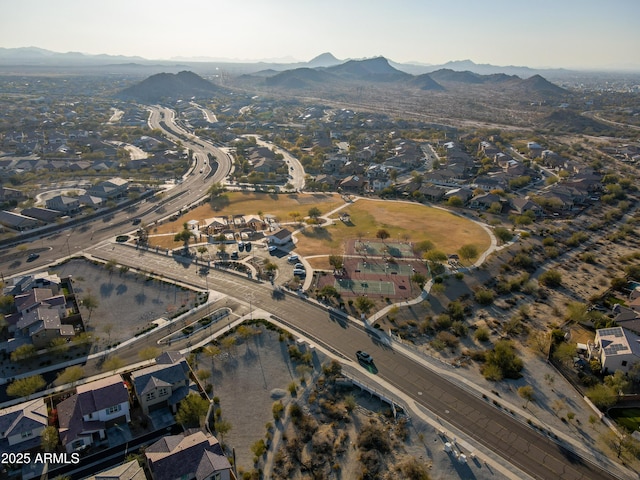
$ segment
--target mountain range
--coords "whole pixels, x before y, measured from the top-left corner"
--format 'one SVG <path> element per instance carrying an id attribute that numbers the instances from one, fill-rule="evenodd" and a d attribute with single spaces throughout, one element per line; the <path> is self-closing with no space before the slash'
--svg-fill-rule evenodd
<path id="1" fill-rule="evenodd" d="M 459 72 L 448 69 L 442 69 L 426 74 L 416 76 L 396 69 L 383 56 L 373 59 L 348 61 L 327 67 L 302 67 L 280 72 L 270 69 L 238 77 L 234 84 L 259 89 L 266 87 L 272 91 L 280 90 L 284 93 L 293 93 L 297 91 L 344 90 L 358 89 L 368 85 L 375 88 L 382 86 L 389 91 L 417 90 L 422 91 L 443 91 L 463 89 L 468 90 L 473 87 L 525 95 L 532 100 L 555 100 L 570 95 L 567 91 L 557 86 L 537 74 L 524 80 L 514 75 L 499 74 L 483 75 L 467 71 Z M 193 97 L 210 96 L 222 90 L 220 86 L 216 85 L 189 71 L 183 71 L 176 74 L 166 73 L 155 74 L 121 92 L 118 97 L 145 102 L 154 102 L 164 98 L 185 99 Z M 320 63 L 328 62 L 333 64 L 330 57 L 325 56 Z"/>
<path id="2" fill-rule="evenodd" d="M 128 73 L 150 74 L 164 71 L 176 73 L 185 70 L 191 70 L 203 75 L 219 73 L 220 69 L 232 74 L 255 74 L 256 72 L 268 70 L 281 71 L 305 67 L 310 68 L 331 67 L 364 59 L 355 59 L 339 60 L 330 53 L 324 53 L 307 62 L 287 63 L 261 62 L 206 61 L 183 58 L 175 60 L 151 60 L 140 57 L 101 54 L 93 55 L 76 52 L 61 53 L 35 47 L 7 48 L 0 47 L 0 71 L 10 70 L 15 71 L 21 67 L 26 67 L 30 70 L 58 70 L 69 68 L 78 70 L 85 68 L 91 73 L 106 71 L 110 73 Z M 436 71 L 444 68 L 456 71 L 468 71 L 484 75 L 499 73 L 510 75 L 517 75 L 524 78 L 538 74 L 545 76 L 559 76 L 572 73 L 568 70 L 556 69 L 544 70 L 513 66 L 497 66 L 486 64 L 476 64 L 470 60 L 454 61 L 439 65 L 426 65 L 394 62 L 388 61 L 396 70 L 413 75 L 419 75 Z"/>

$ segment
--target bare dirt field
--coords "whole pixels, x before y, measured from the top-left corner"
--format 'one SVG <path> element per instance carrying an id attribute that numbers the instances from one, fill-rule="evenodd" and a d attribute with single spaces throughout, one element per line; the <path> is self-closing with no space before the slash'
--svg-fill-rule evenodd
<path id="1" fill-rule="evenodd" d="M 234 450 L 239 473 L 260 469 L 268 479 L 308 479 L 308 468 L 311 464 L 328 479 L 356 479 L 366 470 L 376 469 L 375 478 L 386 479 L 411 478 L 406 473 L 410 468 L 423 469 L 434 479 L 503 479 L 502 475 L 484 464 L 470 459 L 465 465 L 444 450 L 445 439 L 433 427 L 416 417 L 400 421 L 393 420 L 388 404 L 369 394 L 350 387 L 348 382 L 334 382 L 322 373 L 322 365 L 328 366 L 329 359 L 317 351 L 313 355 L 312 368 L 302 381 L 298 362 L 292 360 L 287 350 L 295 343 L 291 340 L 282 341 L 279 333 L 260 326 L 253 336 L 243 338 L 236 334 L 237 345 L 211 359 L 202 354 L 198 355 L 198 369 L 212 369 L 213 394 L 220 399 L 220 418 L 230 421 L 232 428 L 222 439 L 227 448 Z M 369 445 L 369 440 L 361 435 L 363 431 L 383 434 L 383 445 Z M 268 447 L 265 454 L 256 455 L 251 448 L 262 439 Z M 275 421 L 272 407 L 276 402 L 283 405 L 283 418 Z M 373 457 L 366 450 L 382 450 Z M 363 367 L 355 366 L 347 370 L 358 372 Z M 293 383 L 297 391 L 292 395 L 289 390 Z M 296 405 L 292 414 L 291 405 Z"/>

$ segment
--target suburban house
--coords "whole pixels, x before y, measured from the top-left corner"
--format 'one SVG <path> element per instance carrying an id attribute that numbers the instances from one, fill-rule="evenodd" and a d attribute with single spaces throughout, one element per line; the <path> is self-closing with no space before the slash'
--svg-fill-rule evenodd
<path id="1" fill-rule="evenodd" d="M 107 428 L 116 425 L 123 425 L 130 422 L 129 399 L 128 390 L 120 375 L 113 375 L 103 379 L 78 386 L 75 394 L 59 403 L 57 407 L 59 426 L 60 441 L 69 453 L 106 438 L 105 432 Z"/>
<path id="2" fill-rule="evenodd" d="M 24 293 L 34 288 L 50 288 L 54 294 L 58 293 L 60 288 L 61 280 L 58 275 L 44 271 L 42 271 L 5 280 L 4 295 L 11 295 L 15 296 L 19 294 Z M 68 277 L 64 279 L 67 281 Z"/>
<path id="3" fill-rule="evenodd" d="M 8 408 L 0 409 L 0 452 L 10 452 L 23 451 L 40 445 L 41 440 L 40 435 L 42 431 L 48 424 L 48 413 L 46 404 L 43 398 L 36 399 L 14 405 Z"/>
<path id="4" fill-rule="evenodd" d="M 49 209 L 64 213 L 65 214 L 69 214 L 77 212 L 80 210 L 80 202 L 78 198 L 71 197 L 62 195 L 58 195 L 46 201 L 46 207 Z"/>
<path id="5" fill-rule="evenodd" d="M 8 202 L 12 202 L 17 203 L 27 198 L 25 194 L 21 191 L 16 189 L 4 187 L 5 186 L 0 185 L 0 203 Z"/>
<path id="6" fill-rule="evenodd" d="M 285 228 L 283 228 L 267 236 L 267 242 L 270 244 L 279 246 L 284 245 L 292 241 L 292 232 Z"/>
<path id="7" fill-rule="evenodd" d="M 367 182 L 366 179 L 361 176 L 357 175 L 349 175 L 339 182 L 338 188 L 345 191 L 357 193 L 362 191 L 365 187 Z"/>
<path id="8" fill-rule="evenodd" d="M 614 372 L 620 370 L 626 373 L 636 363 L 640 360 L 640 336 L 619 326 L 597 330 L 594 342 L 588 346 L 590 358 L 596 358 L 600 360 L 602 370 L 605 374 Z"/>
<path id="9" fill-rule="evenodd" d="M 544 216 L 544 211 L 541 206 L 532 201 L 527 197 L 517 197 L 512 199 L 511 200 L 511 206 L 517 213 L 521 215 L 531 211 L 535 217 L 540 217 Z"/>
<path id="10" fill-rule="evenodd" d="M 179 402 L 183 399 L 192 391 L 197 391 L 195 384 L 189 378 L 190 368 L 185 358 L 172 352 L 166 352 L 156 359 L 156 364 L 131 373 L 131 378 L 137 398 L 142 409 L 145 414 L 163 408 L 170 407 L 175 414 Z"/>
<path id="11" fill-rule="evenodd" d="M 469 208 L 486 210 L 490 208 L 495 204 L 502 204 L 503 200 L 499 195 L 490 193 L 485 193 L 473 197 L 470 202 Z"/>
<path id="12" fill-rule="evenodd" d="M 49 346 L 52 340 L 56 338 L 72 338 L 75 334 L 75 329 L 73 323 L 64 323 L 70 317 L 69 312 L 78 312 L 74 302 L 68 304 L 67 300 L 63 294 L 54 294 L 52 290 L 47 288 L 34 288 L 29 291 L 15 296 L 14 301 L 17 310 L 17 314 L 7 318 L 10 333 L 14 333 L 16 337 L 30 337 L 33 344 L 36 348 L 43 348 Z"/>
<path id="13" fill-rule="evenodd" d="M 200 480 L 230 480 L 234 478 L 230 463 L 226 457 L 218 441 L 214 436 L 199 430 L 188 430 L 187 432 L 176 435 L 166 436 L 146 448 L 144 452 L 153 480 L 195 479 Z"/>
<path id="14" fill-rule="evenodd" d="M 42 225 L 42 222 L 32 217 L 17 213 L 4 210 L 0 211 L 0 224 L 12 230 L 19 231 L 23 231 L 35 228 Z"/>
<path id="15" fill-rule="evenodd" d="M 137 459 L 132 460 L 132 461 L 110 468 L 92 476 L 86 478 L 86 480 L 147 480 L 143 467 L 140 466 Z"/>
<path id="16" fill-rule="evenodd" d="M 124 196 L 127 192 L 129 182 L 121 178 L 115 177 L 97 184 L 86 191 L 88 195 L 106 199 L 115 199 Z"/>
<path id="17" fill-rule="evenodd" d="M 61 212 L 47 208 L 35 207 L 30 207 L 22 210 L 22 214 L 36 219 L 46 223 L 51 223 L 55 222 L 58 218 L 62 216 Z"/>

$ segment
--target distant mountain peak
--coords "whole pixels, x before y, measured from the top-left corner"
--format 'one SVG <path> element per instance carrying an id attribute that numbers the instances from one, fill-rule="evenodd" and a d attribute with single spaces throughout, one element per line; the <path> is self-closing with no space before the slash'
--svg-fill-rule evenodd
<path id="1" fill-rule="evenodd" d="M 204 79 L 198 75 L 190 71 L 182 71 L 176 74 L 168 73 L 160 73 L 151 76 L 141 82 L 126 89 L 121 92 L 120 96 L 126 98 L 132 98 L 139 101 L 148 102 L 158 101 L 164 98 L 184 99 L 193 97 L 206 96 L 211 96 L 219 91 L 219 87 Z"/>
<path id="2" fill-rule="evenodd" d="M 323 67 L 328 67 L 340 64 L 343 62 L 335 57 L 335 56 L 328 52 L 319 55 L 314 58 L 308 62 L 308 66 L 312 68 Z"/>

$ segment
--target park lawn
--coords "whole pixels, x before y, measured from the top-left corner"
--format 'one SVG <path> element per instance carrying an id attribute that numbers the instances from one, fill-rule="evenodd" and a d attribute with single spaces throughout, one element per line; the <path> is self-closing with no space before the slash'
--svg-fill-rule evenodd
<path id="1" fill-rule="evenodd" d="M 612 408 L 609 413 L 615 420 L 619 424 L 625 427 L 627 430 L 632 432 L 638 430 L 640 427 L 640 408 Z"/>
<path id="2" fill-rule="evenodd" d="M 197 220 L 202 221 L 208 218 L 226 215 L 255 215 L 259 212 L 263 215 L 274 215 L 279 222 L 292 222 L 290 212 L 297 212 L 302 216 L 307 216 L 310 208 L 318 207 L 323 214 L 345 204 L 339 194 L 325 194 L 321 193 L 309 194 L 273 194 L 249 192 L 225 192 L 226 197 L 225 206 L 215 211 L 209 202 L 185 213 L 175 221 L 168 222 L 153 228 L 151 232 L 150 243 L 154 246 L 160 246 L 166 248 L 178 248 L 182 242 L 174 242 L 171 235 L 159 236 L 155 235 L 179 233 L 183 228 L 183 224 L 191 220 Z"/>
<path id="3" fill-rule="evenodd" d="M 297 235 L 296 252 L 304 256 L 327 254 L 344 254 L 345 241 L 351 239 L 375 239 L 378 230 L 385 229 L 390 234 L 389 241 L 411 242 L 415 243 L 425 240 L 431 240 L 437 249 L 449 254 L 455 253 L 463 245 L 474 245 L 480 253 L 488 249 L 491 243 L 490 237 L 482 227 L 464 218 L 454 215 L 446 210 L 430 207 L 416 203 L 361 199 L 339 211 L 342 213 L 349 213 L 351 222 L 346 224 L 339 220 L 334 224 L 320 228 L 308 228 Z M 334 218 L 340 217 L 338 212 Z"/>

